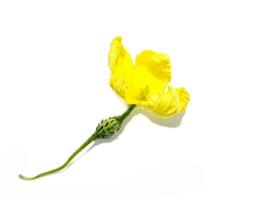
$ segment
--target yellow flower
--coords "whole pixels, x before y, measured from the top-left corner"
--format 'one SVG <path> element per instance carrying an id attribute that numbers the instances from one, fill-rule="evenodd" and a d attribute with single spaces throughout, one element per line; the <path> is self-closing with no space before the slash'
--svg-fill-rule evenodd
<path id="1" fill-rule="evenodd" d="M 169 57 L 164 54 L 150 50 L 145 50 L 136 56 L 135 63 L 129 54 L 122 44 L 122 40 L 120 36 L 113 39 L 110 47 L 109 56 L 109 64 L 111 72 L 110 84 L 114 91 L 129 104 L 134 104 L 150 110 L 161 116 L 168 116 L 180 113 L 185 111 L 190 98 L 189 94 L 185 88 L 174 88 L 170 85 L 171 75 L 171 66 Z"/>

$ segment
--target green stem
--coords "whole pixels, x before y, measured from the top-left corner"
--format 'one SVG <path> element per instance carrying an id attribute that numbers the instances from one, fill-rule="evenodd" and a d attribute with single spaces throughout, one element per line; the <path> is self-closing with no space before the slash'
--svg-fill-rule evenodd
<path id="1" fill-rule="evenodd" d="M 65 161 L 65 163 L 58 167 L 48 171 L 44 172 L 32 177 L 27 177 L 20 174 L 19 177 L 20 178 L 24 180 L 34 180 L 41 177 L 53 174 L 62 170 L 68 166 L 68 165 L 75 157 L 77 155 L 87 146 L 92 142 L 96 140 L 96 134 L 94 134 L 86 140 L 76 151 L 71 154 L 69 158 Z"/>
<path id="2" fill-rule="evenodd" d="M 56 173 L 66 168 L 81 151 L 85 148 L 92 142 L 98 139 L 98 135 L 96 131 L 95 133 L 90 136 L 77 150 L 73 152 L 65 162 L 65 163 L 58 167 L 48 171 L 44 172 L 41 173 L 35 176 L 31 177 L 27 177 L 20 174 L 19 177 L 20 178 L 24 180 L 34 180 L 39 178 L 42 177 Z M 122 123 L 127 116 L 129 116 L 129 115 L 133 109 L 134 109 L 136 105 L 130 105 L 126 111 L 120 116 L 119 116 L 118 120 Z"/>
<path id="3" fill-rule="evenodd" d="M 124 119 L 128 117 L 131 112 L 136 106 L 137 105 L 131 104 L 133 105 L 129 105 L 128 109 L 119 117 L 120 122 L 122 123 L 124 120 Z"/>

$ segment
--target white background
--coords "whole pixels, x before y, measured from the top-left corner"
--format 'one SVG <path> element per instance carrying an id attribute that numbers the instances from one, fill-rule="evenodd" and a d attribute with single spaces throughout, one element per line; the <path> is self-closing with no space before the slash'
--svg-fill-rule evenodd
<path id="1" fill-rule="evenodd" d="M 266 92 L 267 42 L 267 10 L 266 1 L 227 0 L 221 1 L 155 1 L 136 0 L 132 1 L 104 0 L 92 1 L 23 1 L 1 0 L 0 5 L 0 159 L 0 199 L 92 199 L 96 200 L 149 199 L 176 199 L 267 199 L 267 130 L 266 126 L 267 98 Z M 103 118 L 122 113 L 126 108 L 124 104 L 109 87 L 109 69 L 107 63 L 107 55 L 112 38 L 120 34 L 127 49 L 134 55 L 144 49 L 152 49 L 170 54 L 172 62 L 172 82 L 176 87 L 185 86 L 191 94 L 191 100 L 181 125 L 176 128 L 166 127 L 153 122 L 147 117 L 137 112 L 126 126 L 122 134 L 115 141 L 100 144 L 82 156 L 64 172 L 31 182 L 22 181 L 16 176 L 20 173 L 31 175 L 55 167 L 63 162 L 71 152 L 85 140 L 94 130 L 98 122 Z"/>

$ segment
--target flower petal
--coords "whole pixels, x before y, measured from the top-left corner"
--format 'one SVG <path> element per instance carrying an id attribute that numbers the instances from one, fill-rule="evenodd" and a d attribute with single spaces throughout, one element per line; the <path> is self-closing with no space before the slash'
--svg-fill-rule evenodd
<path id="1" fill-rule="evenodd" d="M 168 56 L 168 55 L 157 52 L 150 50 L 144 50 L 146 51 L 142 51 L 139 55 L 137 55 L 135 63 L 137 66 L 141 65 L 146 66 L 150 73 L 158 79 L 167 83 L 170 81 L 171 77 L 171 68 L 170 59 Z"/>
<path id="2" fill-rule="evenodd" d="M 129 84 L 125 95 L 126 101 L 131 104 L 143 104 L 147 99 L 149 95 L 158 93 L 166 88 L 167 85 L 171 78 L 171 69 L 170 60 L 168 56 L 164 54 L 152 51 L 153 50 L 145 50 L 136 56 L 136 60 L 134 68 L 132 75 L 129 80 Z"/>
<path id="3" fill-rule="evenodd" d="M 190 98 L 189 94 L 185 88 L 172 88 L 170 85 L 167 90 L 168 91 L 163 91 L 157 94 L 151 95 L 148 100 L 148 101 L 143 104 L 144 107 L 147 108 L 152 111 L 161 116 L 168 116 L 181 113 L 185 111 Z"/>
<path id="4" fill-rule="evenodd" d="M 117 94 L 123 98 L 124 98 L 124 94 L 127 87 L 127 81 L 131 75 L 133 68 L 133 63 L 131 57 L 122 44 L 122 40 L 121 37 L 117 37 L 115 38 L 114 38 L 111 44 L 109 54 L 109 66 L 111 70 L 111 73 L 110 84 Z"/>

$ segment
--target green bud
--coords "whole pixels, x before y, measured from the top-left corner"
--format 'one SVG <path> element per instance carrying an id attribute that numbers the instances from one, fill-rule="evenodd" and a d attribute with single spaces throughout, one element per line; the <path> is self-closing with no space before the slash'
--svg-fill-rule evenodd
<path id="1" fill-rule="evenodd" d="M 98 125 L 95 132 L 97 138 L 100 138 L 107 139 L 114 135 L 115 134 L 120 130 L 122 121 L 121 123 L 120 117 L 116 117 L 111 117 L 107 119 L 101 121 Z"/>

